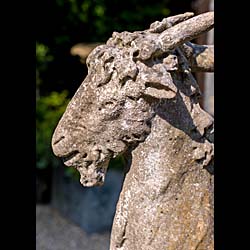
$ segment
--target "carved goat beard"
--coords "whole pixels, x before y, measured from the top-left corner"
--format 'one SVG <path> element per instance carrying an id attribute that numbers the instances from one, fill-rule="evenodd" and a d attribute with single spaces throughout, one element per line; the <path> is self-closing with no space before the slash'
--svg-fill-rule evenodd
<path id="1" fill-rule="evenodd" d="M 124 153 L 137 147 L 139 143 L 143 142 L 147 137 L 150 132 L 151 123 L 150 120 L 146 120 L 139 126 L 141 131 L 138 135 L 133 133 L 126 133 L 122 136 L 115 138 L 111 136 L 110 140 L 103 145 L 101 145 L 101 142 L 91 142 L 96 145 L 85 149 L 84 153 L 77 151 L 73 151 L 67 155 L 62 157 L 64 164 L 69 167 L 73 167 L 79 171 L 80 175 L 80 182 L 84 187 L 100 186 L 104 184 L 107 170 L 110 160 Z M 137 130 L 139 129 L 137 126 Z"/>
<path id="2" fill-rule="evenodd" d="M 87 159 L 81 159 L 80 156 L 78 161 L 76 157 L 74 157 L 73 160 L 64 160 L 64 164 L 69 167 L 73 167 L 79 171 L 80 175 L 80 182 L 84 187 L 100 186 L 104 184 L 106 175 L 110 160 L 124 153 L 137 147 L 139 143 L 143 142 L 147 137 L 150 132 L 149 120 L 147 124 L 147 129 L 145 129 L 145 124 L 144 127 L 145 131 L 139 136 L 135 134 L 131 134 L 127 135 L 121 139 L 115 139 L 110 141 L 103 146 L 95 146 L 89 154 L 91 158 Z"/>
<path id="3" fill-rule="evenodd" d="M 79 171 L 80 175 L 80 183 L 84 186 L 88 187 L 93 186 L 99 186 L 104 184 L 105 178 L 110 159 L 112 158 L 112 153 L 106 150 L 102 148 L 104 147 L 93 147 L 93 150 L 89 153 L 81 153 L 78 151 L 74 151 L 70 153 L 66 156 L 62 157 L 64 164 L 69 167 L 73 167 Z"/>
<path id="4" fill-rule="evenodd" d="M 96 163 L 94 163 L 90 164 L 87 168 L 80 165 L 76 167 L 80 174 L 80 182 L 83 186 L 87 187 L 96 186 L 100 186 L 104 184 L 106 174 L 110 159 L 107 159 L 107 160 L 103 162 L 100 164 L 96 165 Z"/>

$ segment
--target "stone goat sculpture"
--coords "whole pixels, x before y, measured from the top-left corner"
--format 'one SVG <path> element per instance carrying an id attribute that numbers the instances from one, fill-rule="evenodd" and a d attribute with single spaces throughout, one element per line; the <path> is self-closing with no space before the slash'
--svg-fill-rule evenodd
<path id="1" fill-rule="evenodd" d="M 213 11 L 193 17 L 193 13 L 186 13 L 166 18 L 159 22 L 155 22 L 145 31 L 114 33 L 107 43 L 94 49 L 87 58 L 88 74 L 69 104 L 54 133 L 52 140 L 52 147 L 55 155 L 63 158 L 65 165 L 74 167 L 80 172 L 82 185 L 89 186 L 102 185 L 110 159 L 124 153 L 126 157 L 128 165 L 113 224 L 110 245 L 110 250 L 213 250 L 213 118 L 199 106 L 200 90 L 191 72 L 200 71 L 213 72 L 213 46 L 197 45 L 189 41 L 213 28 L 214 18 Z"/>

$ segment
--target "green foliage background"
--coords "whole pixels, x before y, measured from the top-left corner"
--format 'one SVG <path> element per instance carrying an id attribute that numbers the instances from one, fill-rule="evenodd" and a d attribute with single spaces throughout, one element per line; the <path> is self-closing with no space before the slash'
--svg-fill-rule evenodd
<path id="1" fill-rule="evenodd" d="M 36 45 L 36 153 L 36 167 L 42 169 L 59 165 L 59 160 L 53 156 L 50 144 L 53 131 L 57 123 L 64 111 L 67 104 L 83 80 L 87 73 L 87 68 L 79 62 L 79 59 L 70 55 L 70 48 L 77 43 L 88 42 L 105 42 L 111 36 L 113 31 L 129 31 L 142 30 L 149 27 L 150 23 L 170 15 L 178 14 L 186 11 L 190 11 L 190 0 L 162 0 L 158 1 L 146 0 L 128 0 L 124 1 L 118 0 L 37 0 Z M 120 157 L 111 162 L 110 166 L 116 168 L 123 166 L 123 159 Z M 71 176 L 75 175 L 73 168 L 66 168 L 67 174 Z"/>

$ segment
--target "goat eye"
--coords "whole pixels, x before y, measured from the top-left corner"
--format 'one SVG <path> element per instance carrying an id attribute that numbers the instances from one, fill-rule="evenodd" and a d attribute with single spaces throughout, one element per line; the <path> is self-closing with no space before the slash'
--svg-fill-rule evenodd
<path id="1" fill-rule="evenodd" d="M 115 104 L 115 103 L 111 101 L 107 101 L 103 103 L 98 107 L 98 111 L 107 110 L 105 111 L 110 111 L 114 110 L 116 105 Z"/>
<path id="2" fill-rule="evenodd" d="M 112 101 L 108 101 L 104 103 L 104 107 L 107 108 L 114 108 L 115 107 L 115 103 Z"/>

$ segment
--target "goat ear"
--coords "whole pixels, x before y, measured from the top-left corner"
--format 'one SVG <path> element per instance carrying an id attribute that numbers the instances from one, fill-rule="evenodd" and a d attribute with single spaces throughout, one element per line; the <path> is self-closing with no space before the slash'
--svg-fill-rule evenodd
<path id="1" fill-rule="evenodd" d="M 152 86 L 155 84 L 150 83 L 149 84 L 146 88 L 144 94 L 144 96 L 146 96 L 158 99 L 171 99 L 175 97 L 177 93 L 177 92 L 172 91 L 174 90 L 164 88 L 165 87 L 163 86 Z M 158 88 L 160 87 L 164 87 L 162 88 Z"/>
<path id="2" fill-rule="evenodd" d="M 177 92 L 177 88 L 174 83 L 171 75 L 168 71 L 169 69 L 167 65 L 161 64 L 155 64 L 152 68 L 148 67 L 144 64 L 140 63 L 142 64 L 137 64 L 140 69 L 140 73 L 139 77 L 140 79 L 144 84 L 144 89 L 143 94 L 149 97 L 150 96 L 157 99 L 162 98 L 170 99 L 175 97 Z"/>

